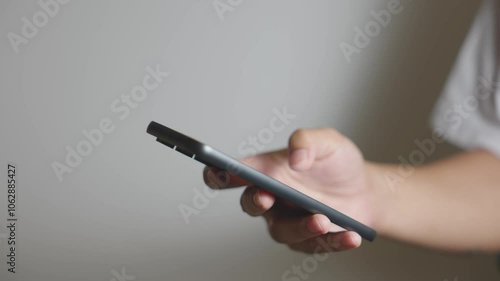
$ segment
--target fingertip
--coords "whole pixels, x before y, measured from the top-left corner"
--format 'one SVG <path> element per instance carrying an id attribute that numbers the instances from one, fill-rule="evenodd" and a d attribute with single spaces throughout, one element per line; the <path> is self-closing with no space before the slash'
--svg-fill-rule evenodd
<path id="1" fill-rule="evenodd" d="M 229 176 L 226 171 L 223 171 L 219 169 L 212 167 L 206 166 L 203 171 L 203 177 L 205 182 L 207 186 L 213 189 L 219 189 L 227 187 L 229 182 Z"/>
<path id="2" fill-rule="evenodd" d="M 329 230 L 330 220 L 325 216 L 320 214 L 316 214 L 312 216 L 311 217 L 307 223 L 307 227 L 310 232 L 316 234 L 326 234 Z"/>
<path id="3" fill-rule="evenodd" d="M 263 190 L 258 189 L 253 196 L 253 201 L 254 205 L 263 211 L 267 211 L 269 209 L 273 206 L 275 201 L 275 197 L 271 194 Z"/>
<path id="4" fill-rule="evenodd" d="M 213 180 L 214 174 L 210 167 L 206 166 L 205 167 L 203 170 L 203 179 L 206 185 L 211 188 L 215 189 L 216 188 L 215 183 Z"/>
<path id="5" fill-rule="evenodd" d="M 310 169 L 316 159 L 320 159 L 334 153 L 342 143 L 344 137 L 334 129 L 328 128 L 320 128 L 316 129 L 300 129 L 295 131 L 290 137 L 288 147 L 290 168 L 299 171 L 304 171 Z"/>
<path id="6" fill-rule="evenodd" d="M 356 248 L 360 246 L 362 242 L 362 238 L 361 237 L 358 233 L 350 231 L 348 232 L 347 232 L 343 240 L 343 244 L 347 246 L 349 248 Z"/>

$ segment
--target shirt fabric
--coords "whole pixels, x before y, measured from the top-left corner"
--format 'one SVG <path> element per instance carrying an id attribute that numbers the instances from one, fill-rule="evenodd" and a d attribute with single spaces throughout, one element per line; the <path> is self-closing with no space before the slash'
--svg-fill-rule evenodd
<path id="1" fill-rule="evenodd" d="M 499 71 L 500 63 L 500 0 L 487 0 L 482 4 L 460 51 L 456 62 L 451 72 L 442 94 L 435 106 L 431 120 L 435 132 L 444 133 L 444 138 L 449 142 L 461 148 L 468 150 L 478 148 L 486 149 L 500 158 L 500 75 Z M 497 267 L 500 272 L 500 254 L 497 258 Z"/>
<path id="2" fill-rule="evenodd" d="M 500 56 L 500 2 L 496 0 L 487 0 L 482 4 L 460 51 L 456 62 L 451 72 L 442 94 L 435 106 L 431 120 L 434 130 L 438 133 L 444 134 L 444 139 L 453 144 L 466 150 L 481 148 L 488 150 L 500 158 L 500 78 L 499 74 Z"/>

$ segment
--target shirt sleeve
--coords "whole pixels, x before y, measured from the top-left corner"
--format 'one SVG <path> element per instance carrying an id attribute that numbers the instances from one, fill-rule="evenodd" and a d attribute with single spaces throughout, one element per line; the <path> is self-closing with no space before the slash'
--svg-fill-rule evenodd
<path id="1" fill-rule="evenodd" d="M 500 6 L 499 1 L 489 0 L 483 3 L 470 29 L 441 95 L 436 104 L 430 120 L 434 131 L 444 135 L 445 140 L 463 149 L 469 150 L 479 148 L 487 149 L 500 158 L 500 78 L 499 73 L 500 53 L 499 34 L 500 30 L 498 22 L 499 10 Z"/>

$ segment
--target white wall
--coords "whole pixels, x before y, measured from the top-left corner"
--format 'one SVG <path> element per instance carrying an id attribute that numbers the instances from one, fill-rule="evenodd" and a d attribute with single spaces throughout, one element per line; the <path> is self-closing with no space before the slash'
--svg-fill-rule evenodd
<path id="1" fill-rule="evenodd" d="M 205 191 L 201 176 L 202 166 L 159 145 L 145 131 L 148 122 L 154 119 L 194 136 L 237 157 L 241 156 L 237 148 L 240 143 L 267 126 L 275 108 L 286 108 L 298 116 L 263 149 L 269 150 L 284 146 L 290 133 L 298 127 L 329 126 L 339 129 L 358 143 L 368 159 L 395 162 L 399 154 L 406 155 L 414 149 L 413 139 L 429 136 L 428 115 L 441 88 L 478 3 L 474 1 L 402 1 L 403 11 L 394 18 L 349 65 L 339 48 L 341 42 L 352 43 L 356 26 L 362 27 L 371 20 L 370 11 L 384 9 L 388 1 L 315 0 L 250 1 L 246 0 L 219 19 L 211 1 L 73 1 L 59 9 L 16 54 L 8 38 L 9 31 L 22 35 L 23 17 L 30 19 L 41 9 L 37 1 L 1 1 L 0 6 L 0 42 L 1 140 L 0 157 L 4 163 L 11 161 L 18 165 L 18 186 L 17 271 L 15 276 L 6 272 L 7 239 L 0 235 L 0 277 L 4 280 L 118 280 L 113 274 L 122 271 L 138 280 L 281 280 L 282 273 L 307 257 L 274 243 L 267 234 L 263 221 L 245 216 L 239 206 L 240 189 L 220 193 L 186 225 L 178 209 L 180 204 L 192 204 L 193 190 Z M 492 257 L 477 255 L 444 255 L 378 238 L 374 244 L 367 243 L 360 249 L 332 256 L 310 275 L 308 280 L 452 280 L 493 280 L 497 278 Z M 107 117 L 116 128 L 70 173 L 64 174 L 60 183 L 50 165 L 55 161 L 64 163 L 67 145 L 74 147 L 85 138 L 80 131 L 94 129 Z M 115 100 L 141 83 L 147 68 L 156 66 L 171 74 L 122 120 L 110 108 Z M 6 234 L 6 191 L 2 191 L 0 205 L 0 234 Z M 435 158 L 454 150 L 442 145 Z M 1 171 L 1 182 L 6 183 L 6 172 Z"/>

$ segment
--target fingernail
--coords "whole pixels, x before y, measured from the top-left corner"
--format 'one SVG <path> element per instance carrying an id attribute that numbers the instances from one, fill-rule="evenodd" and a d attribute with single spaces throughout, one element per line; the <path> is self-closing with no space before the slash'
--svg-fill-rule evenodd
<path id="1" fill-rule="evenodd" d="M 290 156 L 290 165 L 293 166 L 299 165 L 301 163 L 307 159 L 307 150 L 305 149 L 299 149 L 294 151 L 293 151 L 291 155 Z"/>
<path id="2" fill-rule="evenodd" d="M 352 244 L 357 246 L 360 245 L 362 241 L 360 236 L 357 234 L 353 235 L 351 235 L 351 242 L 354 243 Z"/>

